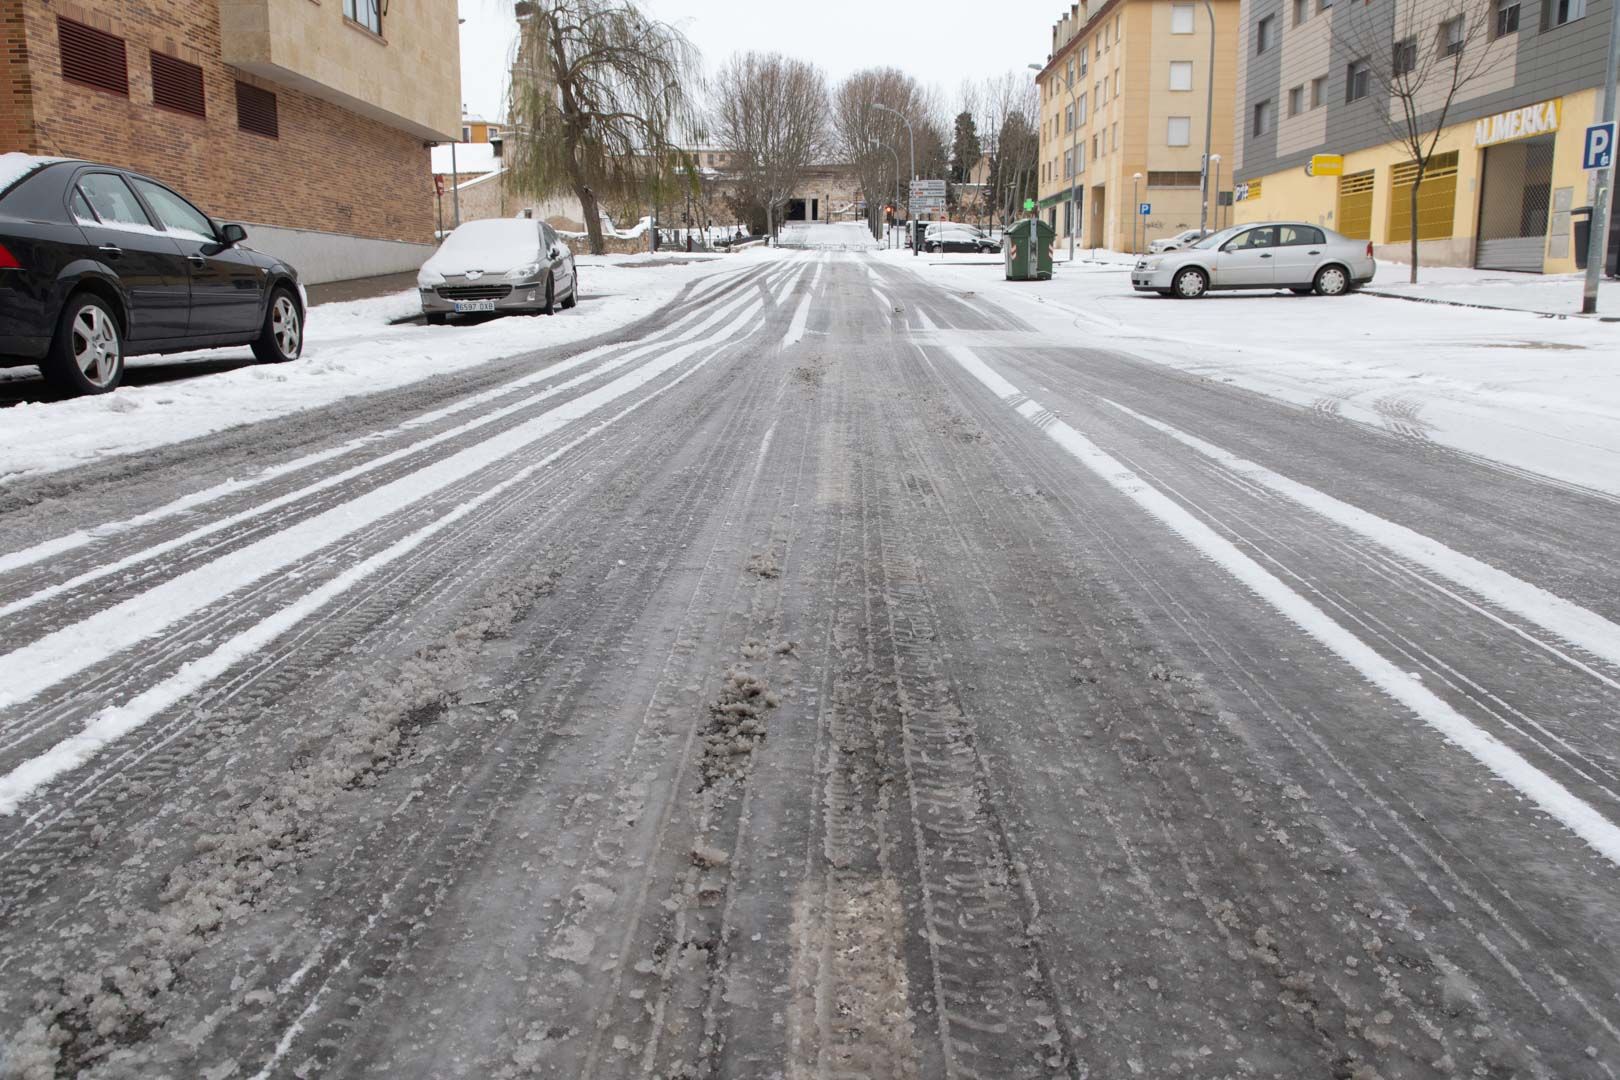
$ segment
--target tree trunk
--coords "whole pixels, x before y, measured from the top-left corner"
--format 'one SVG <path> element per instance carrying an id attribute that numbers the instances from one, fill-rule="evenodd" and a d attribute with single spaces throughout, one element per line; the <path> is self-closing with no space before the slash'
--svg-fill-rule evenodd
<path id="1" fill-rule="evenodd" d="M 604 253 L 604 243 L 598 206 L 593 192 L 589 187 L 576 180 L 574 184 L 575 193 L 579 200 L 585 219 L 588 246 L 591 254 L 600 255 Z"/>
<path id="2" fill-rule="evenodd" d="M 1419 267 L 1418 203 L 1419 193 L 1423 177 L 1424 168 L 1420 165 L 1412 186 L 1410 209 L 1410 250 L 1411 258 L 1409 280 L 1410 284 L 1417 284 Z"/>
<path id="3" fill-rule="evenodd" d="M 775 233 L 774 212 L 774 203 L 768 199 L 766 205 L 766 230 L 767 244 L 769 244 L 774 237 Z"/>

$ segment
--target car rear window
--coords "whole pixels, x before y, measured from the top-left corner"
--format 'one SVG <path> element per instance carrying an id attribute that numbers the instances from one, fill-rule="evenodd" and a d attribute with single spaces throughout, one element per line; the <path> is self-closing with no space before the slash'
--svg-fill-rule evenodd
<path id="1" fill-rule="evenodd" d="M 1319 245 L 1325 243 L 1324 232 L 1320 229 L 1308 226 L 1280 226 L 1280 245 L 1287 246 Z"/>
<path id="2" fill-rule="evenodd" d="M 86 173 L 79 178 L 78 186 L 101 222 L 144 226 L 151 227 L 152 223 L 140 205 L 134 193 L 121 177 L 111 173 Z"/>

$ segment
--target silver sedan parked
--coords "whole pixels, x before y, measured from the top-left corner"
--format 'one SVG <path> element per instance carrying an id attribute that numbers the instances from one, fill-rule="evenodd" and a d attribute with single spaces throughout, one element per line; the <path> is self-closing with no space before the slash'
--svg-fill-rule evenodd
<path id="1" fill-rule="evenodd" d="M 466 222 L 454 230 L 418 272 L 418 285 L 424 317 L 429 324 L 443 323 L 449 315 L 488 312 L 522 312 L 550 314 L 559 306 L 571 309 L 578 301 L 578 283 L 573 254 L 549 224 L 525 218 L 496 218 Z"/>
<path id="2" fill-rule="evenodd" d="M 1182 250 L 1140 258 L 1131 272 L 1134 289 L 1193 300 L 1212 290 L 1255 289 L 1289 289 L 1297 294 L 1342 295 L 1371 280 L 1376 268 L 1371 242 L 1353 239 L 1306 222 L 1264 222 L 1228 227 Z"/>

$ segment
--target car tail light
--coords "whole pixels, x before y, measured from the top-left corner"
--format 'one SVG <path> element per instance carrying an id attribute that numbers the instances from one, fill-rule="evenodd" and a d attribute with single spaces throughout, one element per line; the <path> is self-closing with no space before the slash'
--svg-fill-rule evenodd
<path id="1" fill-rule="evenodd" d="M 1369 240 L 1366 246 L 1365 253 L 1365 258 L 1372 259 L 1374 256 L 1373 243 Z"/>
<path id="2" fill-rule="evenodd" d="M 4 244 L 0 244 L 0 269 L 21 269 L 21 265 L 7 248 Z"/>

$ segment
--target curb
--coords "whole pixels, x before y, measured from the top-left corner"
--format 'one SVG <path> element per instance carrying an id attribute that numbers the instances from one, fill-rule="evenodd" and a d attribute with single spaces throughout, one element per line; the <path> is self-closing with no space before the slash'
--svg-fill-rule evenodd
<path id="1" fill-rule="evenodd" d="M 1448 306 L 1470 309 L 1510 312 L 1533 315 L 1548 319 L 1578 319 L 1609 323 L 1620 323 L 1620 316 L 1588 315 L 1577 313 L 1554 313 L 1531 309 L 1515 308 L 1430 297 L 1412 296 L 1363 287 L 1356 291 L 1363 295 L 1420 303 Z"/>

